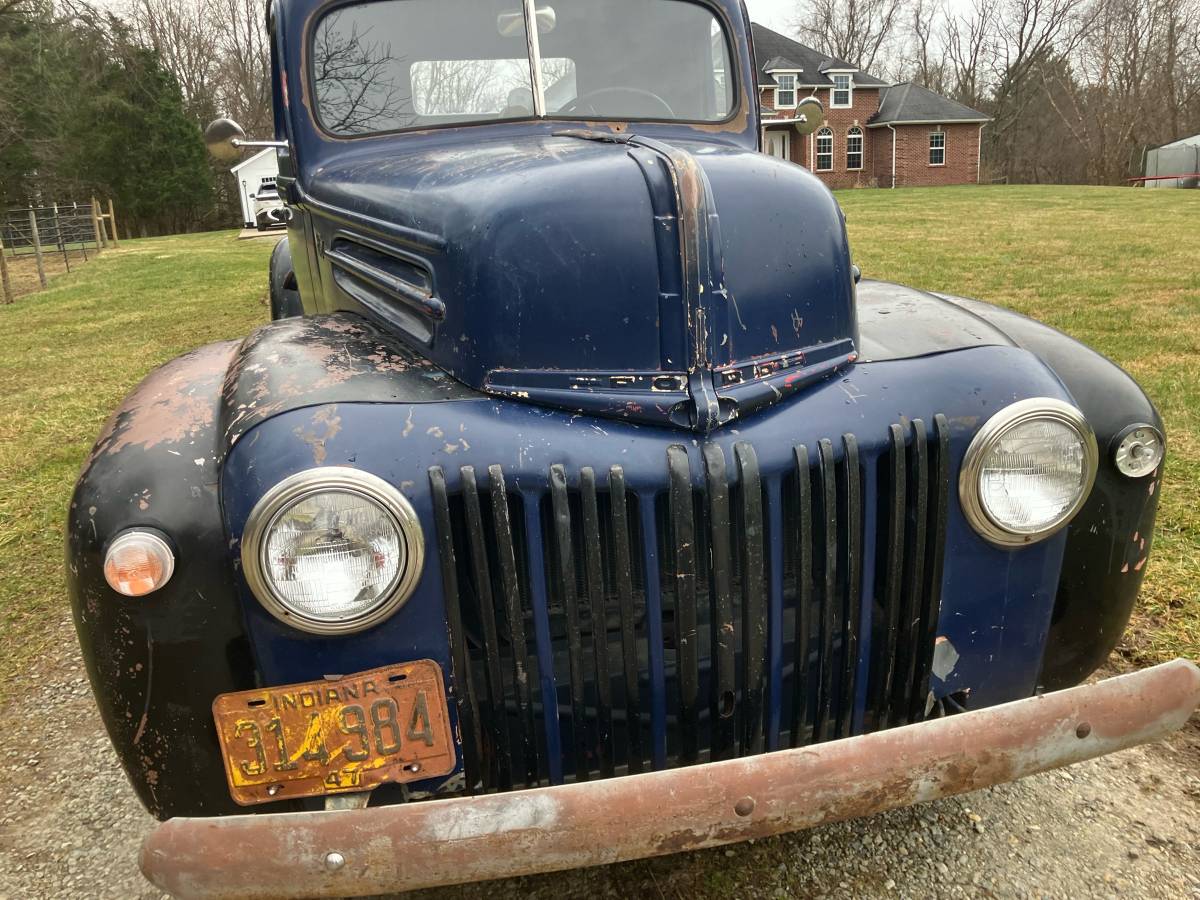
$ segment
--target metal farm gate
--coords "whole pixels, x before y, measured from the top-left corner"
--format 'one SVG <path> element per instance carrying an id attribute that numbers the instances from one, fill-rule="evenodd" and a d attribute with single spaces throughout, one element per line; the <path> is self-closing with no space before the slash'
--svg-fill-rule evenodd
<path id="1" fill-rule="evenodd" d="M 118 245 L 116 220 L 111 199 L 107 204 L 107 209 L 94 199 L 86 203 L 73 202 L 55 203 L 0 211 L 0 302 L 12 302 L 14 295 L 8 267 L 13 263 L 34 264 L 41 288 L 47 286 L 46 265 L 48 261 L 60 261 L 64 271 L 71 271 L 72 259 L 85 261 L 101 249 Z"/>

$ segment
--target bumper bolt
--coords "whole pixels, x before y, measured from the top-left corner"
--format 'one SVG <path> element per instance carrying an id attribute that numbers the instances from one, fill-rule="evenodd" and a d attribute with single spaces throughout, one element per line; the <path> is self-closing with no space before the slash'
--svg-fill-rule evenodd
<path id="1" fill-rule="evenodd" d="M 1083 739 L 1088 737 L 1091 732 L 1091 727 L 1089 723 L 1083 722 L 1078 725 L 1075 732 L 1078 739 Z"/>
<path id="2" fill-rule="evenodd" d="M 345 858 L 340 852 L 332 851 L 325 855 L 324 859 L 324 863 L 327 870 L 332 872 L 337 871 L 345 865 Z"/>
<path id="3" fill-rule="evenodd" d="M 746 796 L 740 799 L 736 803 L 734 809 L 735 813 L 741 817 L 749 816 L 753 811 L 756 804 L 754 798 Z"/>

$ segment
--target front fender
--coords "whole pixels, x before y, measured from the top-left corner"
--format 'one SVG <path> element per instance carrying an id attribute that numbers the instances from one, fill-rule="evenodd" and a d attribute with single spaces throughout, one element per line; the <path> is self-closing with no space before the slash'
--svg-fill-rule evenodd
<path id="1" fill-rule="evenodd" d="M 1039 356 L 1066 386 L 1095 431 L 1102 458 L 1090 498 L 1069 527 L 1063 567 L 1039 682 L 1047 692 L 1079 683 L 1100 666 L 1116 646 L 1128 622 L 1142 582 L 1151 545 L 1163 467 L 1151 475 L 1134 480 L 1119 474 L 1113 462 L 1112 447 L 1115 438 L 1132 423 L 1146 423 L 1164 431 L 1160 415 L 1134 379 L 1109 359 L 1059 331 L 1020 314 L 978 301 L 943 295 L 937 295 L 985 320 L 1021 347 Z"/>
<path id="2" fill-rule="evenodd" d="M 254 666 L 229 568 L 219 562 L 227 556 L 217 487 L 221 444 L 217 431 L 221 385 L 238 342 L 211 344 L 168 363 L 145 379 L 109 421 L 82 470 L 69 511 L 66 539 L 68 589 L 83 655 L 101 715 L 124 769 L 145 807 L 160 820 L 181 813 L 216 815 L 237 811 L 227 791 L 215 731 L 206 713 L 217 693 L 249 689 L 255 684 Z M 170 537 L 177 555 L 177 568 L 169 583 L 150 596 L 134 599 L 111 590 L 103 575 L 103 551 L 114 536 L 134 526 L 154 527 Z"/>

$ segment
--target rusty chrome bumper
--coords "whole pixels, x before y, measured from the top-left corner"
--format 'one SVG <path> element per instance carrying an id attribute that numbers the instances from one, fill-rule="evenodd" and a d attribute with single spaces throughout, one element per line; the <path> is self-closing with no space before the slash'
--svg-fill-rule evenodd
<path id="1" fill-rule="evenodd" d="M 381 893 L 581 867 L 707 847 L 819 825 L 979 789 L 1158 739 L 1183 725 L 1200 704 L 1200 669 L 1186 660 L 1175 661 L 1093 684 L 951 717 L 800 749 L 620 778 L 498 794 L 353 810 L 168 820 L 147 837 L 141 853 L 141 870 L 153 883 L 179 897 L 343 896 Z"/>

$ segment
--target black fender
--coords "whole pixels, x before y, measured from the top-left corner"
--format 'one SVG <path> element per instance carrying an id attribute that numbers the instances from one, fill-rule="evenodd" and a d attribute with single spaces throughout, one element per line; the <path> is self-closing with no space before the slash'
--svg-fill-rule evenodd
<path id="1" fill-rule="evenodd" d="M 980 318 L 1046 363 L 1066 386 L 1095 431 L 1100 454 L 1099 470 L 1091 495 L 1069 527 L 1063 566 L 1039 681 L 1043 690 L 1055 690 L 1078 684 L 1099 667 L 1116 646 L 1131 616 L 1150 552 L 1163 469 L 1134 480 L 1119 473 L 1113 462 L 1113 442 L 1132 424 L 1149 424 L 1164 431 L 1160 414 L 1133 378 L 1109 359 L 1058 330 L 1017 313 L 979 301 L 938 294 L 941 298 Z"/>
<path id="2" fill-rule="evenodd" d="M 270 307 L 272 320 L 276 320 L 303 315 L 304 313 L 292 260 L 289 239 L 285 236 L 275 245 L 270 259 L 269 280 Z"/>
<path id="3" fill-rule="evenodd" d="M 156 817 L 229 814 L 241 810 L 230 798 L 209 707 L 216 694 L 255 687 L 255 671 L 229 566 L 221 564 L 227 554 L 218 490 L 220 440 L 217 429 L 221 384 L 239 345 L 236 341 L 210 345 L 169 362 L 146 378 L 110 419 L 84 465 L 69 510 L 66 538 L 68 591 L 84 659 L 101 716 L 126 773 L 143 804 Z M 166 535 L 176 553 L 176 570 L 164 588 L 144 598 L 127 598 L 110 589 L 102 573 L 105 548 L 116 535 L 131 527 L 150 527 Z"/>
<path id="4" fill-rule="evenodd" d="M 396 340 L 353 314 L 282 319 L 261 327 L 244 340 L 212 344 L 175 359 L 149 375 L 108 421 L 80 474 L 68 514 L 66 548 L 68 590 L 83 656 L 101 716 L 130 782 L 146 808 L 160 820 L 177 815 L 202 816 L 303 808 L 292 801 L 242 809 L 230 799 L 210 706 L 217 695 L 257 687 L 258 673 L 244 622 L 232 550 L 219 501 L 219 482 L 226 453 L 247 431 L 275 415 L 304 406 L 338 402 L 409 403 L 449 401 L 479 397 Z M 127 598 L 110 589 L 103 575 L 104 551 L 117 534 L 134 527 L 151 528 L 166 536 L 176 555 L 176 570 L 164 588 L 142 599 Z"/>

